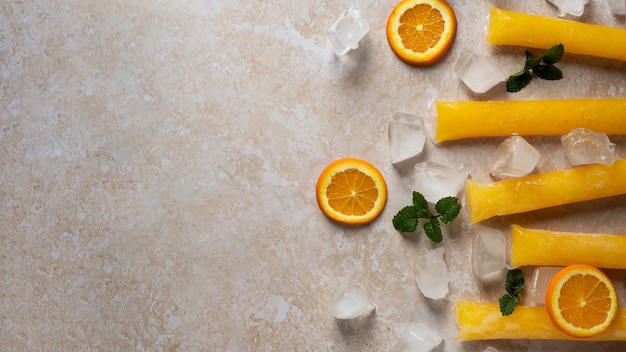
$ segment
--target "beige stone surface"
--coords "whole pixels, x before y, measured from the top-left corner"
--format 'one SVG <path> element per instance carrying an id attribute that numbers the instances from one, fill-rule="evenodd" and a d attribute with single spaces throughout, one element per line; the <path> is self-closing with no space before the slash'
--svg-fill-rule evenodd
<path id="1" fill-rule="evenodd" d="M 400 111 L 426 116 L 430 99 L 526 99 L 580 97 L 626 97 L 626 62 L 567 55 L 559 64 L 566 77 L 560 82 L 536 81 L 515 96 L 499 91 L 481 97 L 470 93 L 451 71 L 462 48 L 469 47 L 496 60 L 507 73 L 520 69 L 525 49 L 490 47 L 485 40 L 489 5 L 555 17 L 558 11 L 545 1 L 490 1 L 450 0 L 458 16 L 458 33 L 454 45 L 442 61 L 430 67 L 411 67 L 398 60 L 388 47 L 383 27 L 395 1 L 247 1 L 197 0 L 145 1 L 30 1 L 10 0 L 0 4 L 0 211 L 1 234 L 0 341 L 3 350 L 154 351 L 389 351 L 408 322 L 421 322 L 439 331 L 445 339 L 439 351 L 481 351 L 489 345 L 504 351 L 621 351 L 623 343 L 571 343 L 531 341 L 456 343 L 452 303 L 459 298 L 496 300 L 503 288 L 479 283 L 470 272 L 470 224 L 463 218 L 447 228 L 443 243 L 450 272 L 450 294 L 441 302 L 423 298 L 413 279 L 413 260 L 419 251 L 434 247 L 423 235 L 401 236 L 390 223 L 395 212 L 410 202 L 412 164 L 394 168 L 388 158 L 387 125 L 393 114 Z M 342 227 L 327 220 L 317 207 L 313 190 L 318 174 L 331 160 L 346 156 L 368 159 L 382 171 L 389 186 L 388 205 L 378 220 L 368 226 Z M 506 228 L 512 223 L 549 229 L 626 234 L 626 198 L 618 197 L 488 221 L 479 225 Z M 429 141 L 421 158 L 467 169 L 474 180 L 490 181 L 486 166 L 500 139 L 480 139 L 436 145 Z M 325 30 L 353 3 L 360 7 L 372 27 L 358 49 L 339 59 L 334 56 Z M 336 284 L 350 280 L 361 283 L 378 306 L 374 315 L 358 321 L 335 321 L 327 303 Z M 557 138 L 535 137 L 527 139 L 543 153 L 538 171 L 568 167 Z M 580 21 L 623 27 L 625 19 L 613 17 L 604 1 L 592 0 Z M 626 157 L 625 138 L 614 137 L 620 157 Z"/>

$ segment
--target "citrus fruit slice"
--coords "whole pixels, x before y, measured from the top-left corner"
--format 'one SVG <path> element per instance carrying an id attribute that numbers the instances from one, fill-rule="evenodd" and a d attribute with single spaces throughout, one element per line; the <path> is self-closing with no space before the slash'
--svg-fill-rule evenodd
<path id="1" fill-rule="evenodd" d="M 575 264 L 560 270 L 550 281 L 547 288 L 545 304 L 549 317 L 556 327 L 568 335 L 575 337 L 592 337 L 608 329 L 618 311 L 618 303 L 615 289 L 610 279 L 601 271 L 595 267 L 583 264 Z"/>
<path id="2" fill-rule="evenodd" d="M 362 160 L 351 158 L 343 158 L 333 162 L 325 168 L 319 177 L 316 186 L 316 196 L 318 204 L 323 213 L 331 219 L 344 224 L 362 224 L 370 222 L 380 214 L 386 204 L 387 194 L 387 189 L 385 181 L 381 173 L 371 164 Z"/>
<path id="3" fill-rule="evenodd" d="M 387 40 L 393 52 L 404 62 L 415 65 L 428 65 L 436 62 L 442 58 L 448 50 L 452 43 L 456 34 L 456 16 L 451 6 L 445 0 L 404 0 L 397 4 L 388 18 L 386 29 Z"/>

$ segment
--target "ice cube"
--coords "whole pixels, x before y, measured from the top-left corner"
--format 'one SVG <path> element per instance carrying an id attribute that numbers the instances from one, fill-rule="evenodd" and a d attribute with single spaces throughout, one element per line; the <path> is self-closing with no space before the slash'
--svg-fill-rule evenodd
<path id="1" fill-rule="evenodd" d="M 545 297 L 548 284 L 554 275 L 562 268 L 560 267 L 536 267 L 533 272 L 530 282 L 525 283 L 525 287 L 522 293 L 521 301 L 522 301 L 524 305 L 535 306 L 543 306 L 545 303 Z"/>
<path id="2" fill-rule="evenodd" d="M 416 191 L 424 195 L 427 201 L 434 204 L 443 197 L 450 196 L 457 196 L 463 187 L 466 179 L 470 173 L 461 169 L 453 168 L 435 163 L 431 162 L 423 162 L 415 165 L 414 182 Z"/>
<path id="3" fill-rule="evenodd" d="M 588 0 L 546 0 L 550 3 L 557 7 L 558 11 L 558 17 L 564 17 L 568 15 L 579 17 L 583 14 L 585 9 L 585 5 L 590 1 Z"/>
<path id="4" fill-rule="evenodd" d="M 360 40 L 368 33 L 370 28 L 368 22 L 362 15 L 360 10 L 352 5 L 346 12 L 342 13 L 336 22 L 331 25 L 327 32 L 330 41 L 337 56 L 342 56 L 350 50 L 358 48 Z"/>
<path id="5" fill-rule="evenodd" d="M 415 265 L 415 279 L 420 290 L 425 297 L 433 299 L 440 299 L 445 297 L 448 292 L 449 284 L 448 269 L 444 259 L 445 252 L 443 247 L 438 247 L 438 248 L 419 253 L 416 258 Z"/>
<path id="6" fill-rule="evenodd" d="M 603 133 L 593 132 L 583 128 L 573 129 L 569 134 L 561 137 L 561 141 L 564 149 L 569 160 L 572 165 L 579 165 L 599 163 L 604 164 L 611 164 L 616 160 L 615 149 L 615 144 L 610 141 L 607 135 Z"/>
<path id="7" fill-rule="evenodd" d="M 442 337 L 432 330 L 419 324 L 410 324 L 405 331 L 400 337 L 394 346 L 392 352 L 430 352 L 442 343 Z"/>
<path id="8" fill-rule="evenodd" d="M 412 158 L 418 155 L 422 152 L 425 142 L 425 133 L 424 122 L 422 118 L 415 115 L 399 112 L 394 115 L 388 126 L 388 131 L 390 154 L 391 162 L 395 164 Z"/>
<path id="9" fill-rule="evenodd" d="M 375 310 L 375 305 L 367 293 L 361 285 L 357 284 L 344 282 L 337 286 L 330 298 L 330 308 L 333 315 L 338 319 L 351 319 L 360 317 L 368 314 Z"/>
<path id="10" fill-rule="evenodd" d="M 485 56 L 477 54 L 465 47 L 461 52 L 454 68 L 454 72 L 465 84 L 469 88 L 476 93 L 484 93 L 505 80 L 505 75 L 498 66 L 491 62 Z"/>
<path id="11" fill-rule="evenodd" d="M 622 0 L 607 0 L 607 2 L 611 11 L 614 15 L 624 16 L 626 12 L 626 1 Z"/>
<path id="12" fill-rule="evenodd" d="M 487 348 L 482 352 L 498 352 L 500 351 L 492 347 L 489 347 Z"/>
<path id="13" fill-rule="evenodd" d="M 507 242 L 504 233 L 496 229 L 484 227 L 477 227 L 472 232 L 472 247 L 471 251 L 472 267 L 473 272 L 477 277 L 481 278 L 494 273 L 500 272 L 506 267 L 507 253 Z"/>
<path id="14" fill-rule="evenodd" d="M 491 174 L 497 178 L 518 177 L 526 175 L 533 171 L 540 157 L 540 153 L 521 136 L 511 136 L 499 145 L 494 154 L 493 161 L 491 167 Z"/>

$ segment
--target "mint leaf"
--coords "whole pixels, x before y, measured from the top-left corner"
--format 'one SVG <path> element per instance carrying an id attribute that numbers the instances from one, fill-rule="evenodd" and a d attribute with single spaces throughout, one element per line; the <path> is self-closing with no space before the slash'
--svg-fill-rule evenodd
<path id="1" fill-rule="evenodd" d="M 505 287 L 507 294 L 503 295 L 499 300 L 500 310 L 503 316 L 510 315 L 518 304 L 520 300 L 519 295 L 524 287 L 524 280 L 522 271 L 519 269 L 514 269 L 508 271 L 506 276 Z"/>
<path id="2" fill-rule="evenodd" d="M 395 229 L 401 232 L 415 232 L 419 224 L 419 219 L 425 219 L 423 226 L 424 231 L 429 238 L 434 242 L 438 243 L 442 241 L 443 237 L 440 222 L 447 224 L 453 221 L 459 214 L 461 207 L 456 197 L 445 197 L 439 200 L 435 205 L 436 214 L 432 213 L 428 202 L 422 194 L 414 191 L 413 194 L 412 204 L 401 209 L 394 217 L 392 221 Z"/>
<path id="3" fill-rule="evenodd" d="M 520 269 L 514 269 L 508 271 L 506 276 L 505 287 L 506 292 L 510 295 L 515 296 L 520 294 L 523 289 L 525 284 L 523 274 Z"/>
<path id="4" fill-rule="evenodd" d="M 419 192 L 413 191 L 413 206 L 415 206 L 417 208 L 428 208 L 428 203 L 424 196 L 420 193 Z"/>
<path id="5" fill-rule="evenodd" d="M 527 86 L 532 78 L 530 72 L 526 71 L 519 75 L 514 75 L 510 76 L 507 80 L 506 85 L 507 92 L 518 92 L 526 86 Z"/>
<path id="6" fill-rule="evenodd" d="M 532 78 L 531 71 L 536 74 L 538 78 L 549 80 L 560 80 L 563 76 L 561 71 L 553 65 L 561 59 L 564 52 L 564 48 L 562 44 L 558 44 L 544 51 L 539 57 L 535 58 L 527 51 L 526 54 L 526 59 L 523 70 L 520 71 L 512 75 L 507 79 L 506 86 L 507 91 L 512 93 L 517 92 L 527 86 Z"/>
<path id="7" fill-rule="evenodd" d="M 518 73 L 524 73 L 522 72 L 528 71 L 541 63 L 541 58 L 536 58 L 538 59 L 533 58 L 533 57 L 530 52 L 526 51 L 526 57 L 527 57 L 524 68 L 521 72 Z"/>
<path id="8" fill-rule="evenodd" d="M 564 47 L 562 44 L 558 44 L 546 50 L 540 57 L 541 60 L 546 64 L 550 65 L 554 64 L 559 61 L 562 57 L 564 53 Z"/>
<path id="9" fill-rule="evenodd" d="M 519 297 L 517 296 L 511 296 L 507 294 L 500 297 L 499 301 L 499 305 L 501 313 L 503 316 L 507 316 L 511 314 L 513 314 L 512 313 L 519 303 Z"/>
<path id="10" fill-rule="evenodd" d="M 535 67 L 531 70 L 540 78 L 546 80 L 558 80 L 562 79 L 563 76 L 561 70 L 556 67 L 552 65 L 540 65 Z"/>
<path id="11" fill-rule="evenodd" d="M 394 217 L 392 221 L 395 229 L 402 232 L 413 232 L 417 229 L 418 221 L 419 221 L 418 214 L 418 210 L 413 206 L 406 206 L 397 213 Z"/>
<path id="12" fill-rule="evenodd" d="M 418 213 L 418 217 L 423 218 L 428 218 L 432 217 L 432 213 L 430 212 L 428 203 L 424 196 L 420 193 L 415 191 L 413 193 L 413 206 L 417 209 Z"/>
<path id="13" fill-rule="evenodd" d="M 424 230 L 428 238 L 432 240 L 432 241 L 436 243 L 440 243 L 442 241 L 443 237 L 439 222 L 436 218 L 432 218 L 429 222 L 425 222 L 423 225 Z"/>
<path id="14" fill-rule="evenodd" d="M 460 212 L 461 206 L 458 202 L 458 199 L 455 197 L 445 197 L 440 199 L 435 206 L 435 210 L 440 214 L 440 220 L 445 224 L 452 222 Z"/>

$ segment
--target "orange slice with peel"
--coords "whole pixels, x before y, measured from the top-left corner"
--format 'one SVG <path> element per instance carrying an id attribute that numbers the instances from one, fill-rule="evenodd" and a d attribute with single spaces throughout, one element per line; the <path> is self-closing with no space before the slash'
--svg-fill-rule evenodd
<path id="1" fill-rule="evenodd" d="M 560 330 L 573 337 L 591 337 L 599 334 L 608 329 L 616 315 L 618 308 L 618 303 L 615 289 L 610 279 L 601 271 L 595 267 L 583 264 L 575 264 L 560 270 L 549 282 L 546 294 L 545 305 L 549 316 L 554 325 Z"/>
<path id="2" fill-rule="evenodd" d="M 331 219 L 340 223 L 354 225 L 368 223 L 375 219 L 382 211 L 386 203 L 387 195 L 387 189 L 385 180 L 379 170 L 371 164 L 363 160 L 352 158 L 343 158 L 333 162 L 325 168 L 319 177 L 316 186 L 316 196 L 318 204 L 323 213 Z"/>
<path id="3" fill-rule="evenodd" d="M 404 62 L 414 65 L 427 65 L 437 62 L 445 55 L 455 38 L 457 25 L 455 13 L 451 6 L 444 0 L 404 0 L 398 3 L 388 18 L 386 29 L 387 40 L 393 52 Z"/>

